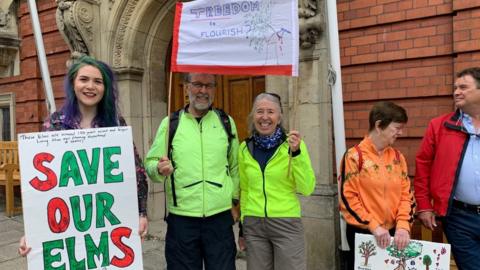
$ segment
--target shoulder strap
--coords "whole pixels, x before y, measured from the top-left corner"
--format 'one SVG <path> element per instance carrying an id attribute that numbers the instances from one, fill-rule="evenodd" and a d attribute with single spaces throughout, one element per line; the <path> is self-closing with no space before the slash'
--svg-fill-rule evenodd
<path id="1" fill-rule="evenodd" d="M 175 135 L 176 131 L 178 127 L 179 122 L 180 114 L 183 113 L 183 109 L 179 110 L 178 110 L 171 114 L 169 120 L 169 128 L 167 152 L 167 154 L 170 160 L 172 160 L 171 151 L 172 153 L 172 146 L 173 138 Z"/>
<path id="2" fill-rule="evenodd" d="M 349 213 L 351 215 L 361 224 L 369 224 L 369 222 L 361 219 L 356 212 L 354 212 L 352 208 L 350 206 L 344 194 L 344 187 L 346 175 L 345 174 L 345 166 L 346 158 L 348 151 L 348 149 L 344 154 L 341 163 L 341 174 L 340 178 L 341 182 L 339 183 L 340 185 L 340 195 L 341 199 L 344 204 L 345 207 Z M 358 146 L 357 144 L 355 147 L 356 150 L 359 154 L 359 173 L 361 169 L 361 165 L 360 160 L 363 164 L 363 160 L 361 157 L 361 152 Z"/>
<path id="3" fill-rule="evenodd" d="M 363 166 L 363 155 L 361 151 L 361 150 L 358 145 L 355 145 L 354 148 L 355 148 L 357 152 L 359 157 L 358 164 L 358 171 L 360 172 L 362 170 Z"/>
<path id="4" fill-rule="evenodd" d="M 400 163 L 401 162 L 400 157 L 400 153 L 397 149 L 393 148 L 395 152 L 395 160 L 399 162 Z"/>
<path id="5" fill-rule="evenodd" d="M 170 115 L 169 121 L 168 140 L 167 151 L 167 155 L 171 162 L 175 168 L 172 153 L 172 144 L 179 122 L 181 113 L 183 113 L 183 109 L 176 111 Z M 177 205 L 178 207 L 175 187 L 174 174 L 171 174 L 170 178 L 173 204 L 176 208 Z M 167 203 L 168 202 L 165 202 L 165 208 Z M 165 214 L 166 216 L 166 212 L 165 210 Z"/>
<path id="6" fill-rule="evenodd" d="M 229 116 L 222 110 L 220 109 L 215 108 L 214 110 L 215 112 L 218 116 L 227 135 L 228 139 L 228 142 L 227 157 L 230 152 L 231 148 L 231 143 L 235 136 L 232 131 L 232 127 Z"/>

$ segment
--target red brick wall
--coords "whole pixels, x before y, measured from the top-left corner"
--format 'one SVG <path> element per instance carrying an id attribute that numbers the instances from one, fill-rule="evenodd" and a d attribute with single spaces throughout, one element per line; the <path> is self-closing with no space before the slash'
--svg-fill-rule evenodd
<path id="1" fill-rule="evenodd" d="M 21 40 L 20 57 L 20 75 L 7 78 L 0 78 L 0 93 L 14 92 L 16 97 L 16 129 L 17 133 L 36 131 L 40 129 L 41 124 L 47 115 L 42 79 L 37 57 L 35 44 L 28 6 L 26 1 L 22 1 L 18 12 L 19 36 Z M 63 90 L 63 77 L 65 73 L 65 63 L 70 54 L 67 46 L 57 29 L 55 18 L 56 4 L 54 0 L 37 0 L 37 5 L 49 69 L 55 96 L 57 109 L 62 105 L 64 95 Z"/>
<path id="2" fill-rule="evenodd" d="M 410 118 L 405 135 L 395 143 L 408 159 L 410 174 L 414 175 L 414 159 L 419 144 L 429 120 L 434 117 L 453 110 L 452 87 L 455 73 L 467 67 L 480 65 L 480 1 L 455 0 L 337 0 L 341 53 L 342 73 L 347 146 L 358 143 L 367 132 L 368 126 L 368 112 L 374 102 L 380 100 L 389 100 L 405 107 Z"/>

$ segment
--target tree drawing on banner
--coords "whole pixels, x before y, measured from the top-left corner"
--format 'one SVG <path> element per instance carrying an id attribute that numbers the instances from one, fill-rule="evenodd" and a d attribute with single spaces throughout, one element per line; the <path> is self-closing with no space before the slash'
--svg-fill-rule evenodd
<path id="1" fill-rule="evenodd" d="M 284 47 L 284 36 L 292 33 L 291 31 L 283 27 L 275 27 L 272 22 L 272 1 L 260 3 L 260 11 L 251 13 L 245 15 L 245 25 L 248 30 L 246 36 L 250 41 L 250 46 L 257 52 L 265 55 L 265 63 L 266 65 L 271 58 L 277 65 L 279 61 L 279 58 L 284 55 L 283 51 Z"/>
<path id="2" fill-rule="evenodd" d="M 405 270 L 407 269 L 406 264 L 407 261 L 414 258 L 418 256 L 422 253 L 422 249 L 423 245 L 421 243 L 415 242 L 412 241 L 407 247 L 402 250 L 397 249 L 395 245 L 391 245 L 387 247 L 387 251 L 389 255 L 400 260 L 398 260 L 398 266 L 393 270 Z"/>
<path id="3" fill-rule="evenodd" d="M 426 270 L 429 270 L 430 265 L 432 264 L 432 260 L 430 256 L 429 255 L 425 255 L 423 258 L 423 266 L 424 264 L 426 266 Z"/>
<path id="4" fill-rule="evenodd" d="M 367 241 L 369 242 L 362 242 L 360 246 L 359 247 L 359 253 L 360 253 L 362 258 L 365 258 L 364 262 L 364 266 L 367 266 L 368 264 L 369 257 L 376 255 L 376 248 L 375 244 L 371 241 Z"/>

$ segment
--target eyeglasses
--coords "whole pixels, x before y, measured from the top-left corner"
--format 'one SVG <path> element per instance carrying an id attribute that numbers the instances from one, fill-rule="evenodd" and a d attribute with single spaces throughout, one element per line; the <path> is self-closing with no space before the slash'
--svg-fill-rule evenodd
<path id="1" fill-rule="evenodd" d="M 200 82 L 189 82 L 192 86 L 194 89 L 198 90 L 203 88 L 204 86 L 207 90 L 211 90 L 215 88 L 217 86 L 213 83 L 209 83 L 205 84 Z"/>

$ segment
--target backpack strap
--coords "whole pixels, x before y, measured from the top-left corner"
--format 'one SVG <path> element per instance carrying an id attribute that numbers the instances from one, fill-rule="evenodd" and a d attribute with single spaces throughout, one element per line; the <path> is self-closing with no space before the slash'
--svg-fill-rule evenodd
<path id="1" fill-rule="evenodd" d="M 214 110 L 215 112 L 218 116 L 227 135 L 228 139 L 227 160 L 230 153 L 232 141 L 235 137 L 235 134 L 233 134 L 232 129 L 232 127 L 229 116 L 222 110 L 220 109 L 215 108 Z"/>
<path id="2" fill-rule="evenodd" d="M 363 155 L 361 151 L 361 150 L 358 145 L 355 145 L 354 147 L 356 150 L 358 154 L 359 159 L 358 162 L 358 171 L 360 172 L 362 170 L 363 166 Z"/>
<path id="3" fill-rule="evenodd" d="M 401 162 L 400 157 L 400 153 L 397 149 L 393 148 L 395 152 L 395 160 L 400 163 Z"/>
<path id="4" fill-rule="evenodd" d="M 348 151 L 348 149 L 344 154 L 342 159 L 341 164 L 340 186 L 340 195 L 341 199 L 344 204 L 345 207 L 351 216 L 352 215 L 356 220 L 356 221 L 362 224 L 369 224 L 369 222 L 361 219 L 356 212 L 354 212 L 352 208 L 350 206 L 344 194 L 344 187 L 346 175 L 345 170 L 346 170 L 345 166 L 346 158 Z M 361 152 L 357 144 L 355 147 L 356 151 L 359 153 L 359 173 L 362 167 L 360 165 L 363 165 L 363 160 Z M 362 164 L 360 164 L 360 161 L 362 161 Z"/>
<path id="5" fill-rule="evenodd" d="M 174 137 L 179 124 L 181 114 L 183 113 L 183 109 L 176 111 L 170 115 L 169 122 L 169 133 L 167 151 L 167 155 L 171 162 L 173 167 L 175 167 L 173 158 L 172 153 L 173 152 L 172 145 L 173 139 Z M 171 187 L 172 193 L 173 204 L 175 207 L 178 206 L 175 188 L 174 174 L 172 173 L 170 176 Z M 166 208 L 166 203 L 165 206 Z"/>

